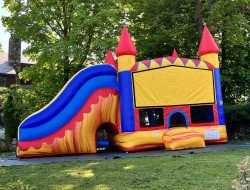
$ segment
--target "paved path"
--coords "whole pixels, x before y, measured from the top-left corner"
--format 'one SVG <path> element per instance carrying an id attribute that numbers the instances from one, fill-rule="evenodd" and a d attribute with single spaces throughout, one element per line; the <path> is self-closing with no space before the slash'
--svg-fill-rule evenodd
<path id="1" fill-rule="evenodd" d="M 21 159 L 17 158 L 14 156 L 0 157 L 0 166 L 12 166 L 29 165 L 44 164 L 48 163 L 65 162 L 83 161 L 96 160 L 108 160 L 118 158 L 125 158 L 148 157 L 171 156 L 176 156 L 181 155 L 197 153 L 210 152 L 215 152 L 229 150 L 236 150 L 244 148 L 248 148 L 249 150 L 249 156 L 250 154 L 250 144 L 248 141 L 248 143 L 236 145 L 237 144 L 231 144 L 213 145 L 209 145 L 208 144 L 206 148 L 198 149 L 192 149 L 177 151 L 154 150 L 149 151 L 145 151 L 133 153 L 115 152 L 102 152 L 97 154 L 75 155 L 71 156 L 51 157 Z"/>

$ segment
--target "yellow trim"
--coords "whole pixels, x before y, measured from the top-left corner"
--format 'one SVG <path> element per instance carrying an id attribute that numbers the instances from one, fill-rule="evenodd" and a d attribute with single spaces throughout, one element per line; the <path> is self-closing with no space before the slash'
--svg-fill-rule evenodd
<path id="1" fill-rule="evenodd" d="M 139 61 L 137 71 L 145 70 L 149 69 L 148 68 L 144 63 L 140 62 Z"/>
<path id="2" fill-rule="evenodd" d="M 187 67 L 197 68 L 194 62 L 190 59 L 189 59 L 186 64 L 186 68 Z"/>
<path id="3" fill-rule="evenodd" d="M 208 68 L 204 61 L 200 60 L 202 61 L 200 62 L 197 68 L 208 69 Z"/>
<path id="4" fill-rule="evenodd" d="M 185 66 L 184 65 L 181 59 L 179 58 L 178 58 L 174 61 L 173 65 L 181 66 Z"/>
<path id="5" fill-rule="evenodd" d="M 150 69 L 155 68 L 161 67 L 160 66 L 156 61 L 152 60 L 151 59 L 150 65 Z"/>
<path id="6" fill-rule="evenodd" d="M 163 59 L 161 65 L 162 66 L 167 66 L 171 65 L 171 62 L 168 60 L 164 58 Z"/>
<path id="7" fill-rule="evenodd" d="M 218 55 L 219 54 L 213 53 L 209 54 L 206 54 L 202 56 L 201 55 L 201 60 L 203 60 L 208 62 L 212 64 L 215 68 L 219 68 L 219 64 Z"/>
<path id="8" fill-rule="evenodd" d="M 129 70 L 131 70 L 132 66 L 133 67 L 135 63 L 135 56 L 131 55 L 122 55 L 124 56 L 119 56 L 118 59 L 118 72 Z"/>

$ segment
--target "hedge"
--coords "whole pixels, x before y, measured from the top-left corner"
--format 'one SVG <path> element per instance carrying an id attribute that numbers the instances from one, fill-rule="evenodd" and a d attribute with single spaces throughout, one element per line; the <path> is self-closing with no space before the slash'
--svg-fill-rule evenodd
<path id="1" fill-rule="evenodd" d="M 246 104 L 240 105 L 235 105 L 225 106 L 225 110 L 226 122 L 228 136 L 229 140 L 242 140 L 240 141 L 250 140 L 250 103 Z"/>

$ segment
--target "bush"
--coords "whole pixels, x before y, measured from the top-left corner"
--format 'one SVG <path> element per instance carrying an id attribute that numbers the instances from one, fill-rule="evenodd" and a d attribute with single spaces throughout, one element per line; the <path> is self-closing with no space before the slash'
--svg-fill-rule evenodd
<path id="1" fill-rule="evenodd" d="M 225 111 L 227 130 L 229 140 L 250 140 L 250 103 L 242 105 L 237 105 L 225 106 Z"/>
<path id="2" fill-rule="evenodd" d="M 9 149 L 9 147 L 11 143 L 13 138 L 17 138 L 18 127 L 21 122 L 28 116 L 36 111 L 40 108 L 47 104 L 47 102 L 51 99 L 47 98 L 47 99 L 37 93 L 37 91 L 31 88 L 19 87 L 18 85 L 14 85 L 10 87 L 12 88 L 7 89 L 3 95 L 0 98 L 4 100 L 2 108 L 3 111 L 2 116 L 3 124 L 5 128 L 5 133 L 7 149 Z"/>
<path id="3" fill-rule="evenodd" d="M 3 107 L 3 122 L 5 129 L 5 137 L 7 145 L 7 146 L 10 145 L 11 142 L 13 138 L 17 138 L 17 134 L 18 126 L 20 122 L 20 119 L 18 113 L 16 104 L 17 102 L 17 97 L 16 90 L 14 87 L 13 89 L 9 89 L 6 95 L 4 103 L 2 109 Z"/>

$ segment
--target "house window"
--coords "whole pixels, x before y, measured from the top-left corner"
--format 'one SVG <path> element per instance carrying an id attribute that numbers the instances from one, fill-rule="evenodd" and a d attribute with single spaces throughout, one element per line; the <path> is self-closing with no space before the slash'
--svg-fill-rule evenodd
<path id="1" fill-rule="evenodd" d="M 192 106 L 190 107 L 191 117 L 191 122 L 194 123 L 207 123 L 214 122 L 214 118 L 213 107 L 212 105 L 205 105 L 203 106 Z"/>
<path id="2" fill-rule="evenodd" d="M 155 108 L 151 109 L 140 109 L 139 111 L 140 127 L 150 127 L 163 126 L 164 124 L 163 113 L 163 109 L 161 108 Z"/>

